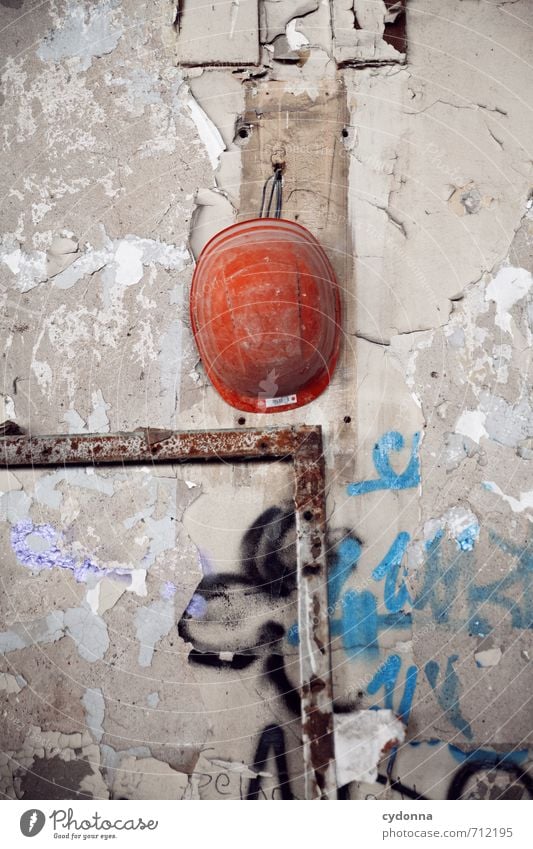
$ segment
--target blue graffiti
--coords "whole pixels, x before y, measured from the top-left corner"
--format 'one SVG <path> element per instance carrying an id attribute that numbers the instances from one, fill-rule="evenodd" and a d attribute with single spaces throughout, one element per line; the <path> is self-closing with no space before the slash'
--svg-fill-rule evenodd
<path id="1" fill-rule="evenodd" d="M 340 604 L 341 609 L 340 616 L 330 619 L 330 633 L 332 637 L 338 636 L 342 638 L 343 648 L 352 659 L 364 652 L 376 655 L 379 651 L 378 636 L 380 631 L 397 628 L 411 628 L 411 614 L 402 612 L 383 614 L 377 613 L 377 603 L 375 595 L 367 590 L 362 591 L 350 590 L 344 594 Z"/>
<path id="2" fill-rule="evenodd" d="M 399 612 L 407 605 L 413 603 L 404 579 L 397 590 L 398 575 L 405 551 L 410 540 L 410 535 L 405 532 L 400 532 L 381 562 L 373 571 L 372 576 L 377 582 L 385 577 L 384 598 L 387 609 L 392 612 Z"/>
<path id="3" fill-rule="evenodd" d="M 328 611 L 331 617 L 340 603 L 340 598 L 343 587 L 351 574 L 355 569 L 361 554 L 361 545 L 358 540 L 352 537 L 347 537 L 340 543 L 336 552 L 335 559 L 328 572 Z M 299 645 L 299 635 L 297 622 L 288 628 L 287 639 L 290 645 L 295 646 Z M 332 632 L 338 628 L 334 623 Z M 336 630 L 338 635 L 341 630 Z"/>
<path id="4" fill-rule="evenodd" d="M 411 627 L 411 614 L 402 610 L 410 600 L 404 584 L 396 591 L 398 573 L 409 535 L 400 534 L 384 559 L 373 572 L 376 582 L 384 577 L 387 613 L 378 613 L 378 603 L 375 594 L 368 590 L 348 590 L 343 593 L 344 585 L 357 566 L 362 550 L 361 545 L 357 539 L 349 536 L 341 542 L 336 553 L 335 561 L 330 568 L 328 578 L 328 606 L 330 617 L 330 633 L 332 637 L 341 637 L 344 650 L 353 659 L 363 653 L 375 655 L 379 652 L 378 637 L 380 631 L 396 628 L 402 629 Z M 288 630 L 287 639 L 290 645 L 295 646 L 299 644 L 298 625 L 293 623 Z"/>
<path id="5" fill-rule="evenodd" d="M 341 603 L 341 614 L 338 618 L 330 619 L 330 637 L 341 636 L 344 650 L 353 658 L 362 652 L 375 654 L 379 651 L 378 640 L 378 621 L 376 600 L 373 594 L 368 591 L 359 592 L 354 590 L 346 591 Z"/>
<path id="6" fill-rule="evenodd" d="M 346 593 L 341 617 L 331 623 L 333 633 L 342 633 L 345 648 L 353 650 L 362 646 L 365 639 L 370 652 L 378 652 L 378 631 L 384 628 L 410 628 L 412 616 L 404 609 L 413 603 L 405 580 L 406 576 L 405 567 L 400 578 L 404 555 L 410 540 L 408 532 L 401 532 L 396 537 L 385 556 L 372 572 L 372 577 L 376 582 L 384 580 L 384 601 L 388 614 L 378 615 L 375 596 L 369 591 Z M 378 440 L 374 447 L 372 456 L 378 478 L 349 484 L 347 488 L 348 495 L 359 495 L 380 490 L 400 490 L 415 487 L 420 483 L 420 466 L 418 454 L 421 433 L 414 433 L 411 443 L 411 456 L 403 473 L 396 473 L 391 465 L 390 454 L 403 450 L 405 443 L 404 438 L 398 431 L 389 431 Z M 378 669 L 367 688 L 367 692 L 372 695 L 383 687 L 385 707 L 392 709 L 402 663 L 400 655 L 390 655 Z M 416 688 L 418 671 L 416 666 L 412 665 L 406 670 L 404 687 L 397 713 L 407 722 Z"/>
<path id="7" fill-rule="evenodd" d="M 346 537 L 339 545 L 336 554 L 335 560 L 328 573 L 328 604 L 330 608 L 334 608 L 339 601 L 341 592 L 345 583 L 355 568 L 360 558 L 362 549 L 359 541 L 352 537 Z"/>
<path id="8" fill-rule="evenodd" d="M 448 658 L 444 679 L 441 684 L 437 687 L 440 670 L 439 663 L 433 660 L 426 663 L 425 668 L 426 677 L 435 694 L 439 704 L 452 724 L 468 739 L 472 739 L 473 733 L 470 725 L 462 716 L 459 699 L 460 691 L 460 683 L 453 664 L 460 658 L 455 654 Z"/>
<path id="9" fill-rule="evenodd" d="M 470 567 L 468 573 L 473 575 L 473 558 L 470 552 L 454 552 L 449 561 L 444 562 L 442 547 L 444 533 L 441 529 L 425 546 L 427 552 L 424 573 L 424 584 L 412 603 L 416 610 L 422 610 L 429 605 L 434 621 L 439 625 L 444 625 L 449 623 L 465 566 Z"/>
<path id="10" fill-rule="evenodd" d="M 506 574 L 500 579 L 481 586 L 469 586 L 468 597 L 470 607 L 469 631 L 481 637 L 491 632 L 491 624 L 486 617 L 481 615 L 481 609 L 489 605 L 498 605 L 509 613 L 512 627 L 520 629 L 533 629 L 533 536 L 526 546 L 519 546 L 505 540 L 494 532 L 490 532 L 489 539 L 505 553 L 514 558 L 516 562 L 516 568 Z M 520 584 L 519 592 L 513 597 L 505 596 L 505 591 Z"/>
<path id="11" fill-rule="evenodd" d="M 490 540 L 515 561 L 517 567 L 507 572 L 498 580 L 482 585 L 473 582 L 472 576 L 478 573 L 474 552 L 468 548 L 461 547 L 450 552 L 450 547 L 445 545 L 443 531 L 439 531 L 426 545 L 426 557 L 423 585 L 413 601 L 414 610 L 422 610 L 429 607 L 436 624 L 451 627 L 466 626 L 471 635 L 485 636 L 491 633 L 492 625 L 488 614 L 491 606 L 499 607 L 509 616 L 512 627 L 522 629 L 533 628 L 533 548 L 531 543 L 525 546 L 514 545 L 491 531 Z M 454 609 L 458 598 L 466 605 L 466 612 L 461 609 L 456 617 Z M 520 590 L 511 596 L 505 593 L 516 586 Z"/>
<path id="12" fill-rule="evenodd" d="M 288 628 L 287 635 L 287 641 L 291 646 L 296 647 L 299 645 L 299 635 L 298 624 L 294 623 Z"/>
<path id="13" fill-rule="evenodd" d="M 513 750 L 508 752 L 498 752 L 487 749 L 478 748 L 468 751 L 464 751 L 458 746 L 451 744 L 447 744 L 448 752 L 457 763 L 462 764 L 466 762 L 472 762 L 481 761 L 485 763 L 492 763 L 495 765 L 502 763 L 508 763 L 518 765 L 522 764 L 528 761 L 530 753 L 528 749 Z M 416 740 L 408 741 L 408 745 L 415 748 L 422 746 L 427 746 L 434 747 L 443 745 L 443 740 L 434 738 L 424 741 L 418 741 Z"/>
<path id="14" fill-rule="evenodd" d="M 349 484 L 347 488 L 348 495 L 359 495 L 379 490 L 398 490 L 415 487 L 420 483 L 420 467 L 418 453 L 418 449 L 420 441 L 420 433 L 415 433 L 412 438 L 411 455 L 409 462 L 404 472 L 397 474 L 391 466 L 389 455 L 393 452 L 401 451 L 404 447 L 404 438 L 398 431 L 391 431 L 384 434 L 375 445 L 373 451 L 373 463 L 379 477 L 375 479 Z"/>
<path id="15" fill-rule="evenodd" d="M 384 707 L 394 711 L 395 698 L 402 661 L 399 655 L 393 654 L 388 657 L 383 664 L 379 667 L 367 688 L 367 692 L 371 695 L 376 694 L 382 687 L 384 691 Z M 415 665 L 410 665 L 406 671 L 404 688 L 400 703 L 396 712 L 404 724 L 408 722 L 417 682 L 418 670 Z"/>
<path id="16" fill-rule="evenodd" d="M 456 538 L 456 542 L 459 548 L 464 551 L 471 551 L 473 550 L 480 532 L 479 524 L 473 523 L 468 526 L 459 533 Z"/>
<path id="17" fill-rule="evenodd" d="M 206 615 L 208 607 L 208 602 L 200 593 L 194 593 L 186 609 L 186 613 L 193 619 L 201 619 Z"/>
<path id="18" fill-rule="evenodd" d="M 375 595 L 369 590 L 348 590 L 341 596 L 344 585 L 356 567 L 361 555 L 361 545 L 356 539 L 348 537 L 340 543 L 335 561 L 330 571 L 328 579 L 328 603 L 330 615 L 330 632 L 332 637 L 341 637 L 344 650 L 352 659 L 364 652 L 374 656 L 379 650 L 378 635 L 381 630 L 395 628 L 409 628 L 411 624 L 411 615 L 401 611 L 402 605 L 396 607 L 392 601 L 389 609 L 391 613 L 379 614 Z M 396 580 L 396 572 L 392 564 L 391 569 L 395 574 L 391 577 L 387 566 L 379 565 L 377 569 L 383 568 L 383 575 L 386 571 L 389 582 L 389 590 L 392 580 L 393 596 Z"/>
<path id="19" fill-rule="evenodd" d="M 502 762 L 509 763 L 520 764 L 524 762 L 528 759 L 529 753 L 528 749 L 517 750 L 504 753 L 478 748 L 471 751 L 465 752 L 458 747 L 448 743 L 448 749 L 453 758 L 459 763 L 470 761 L 482 760 L 486 763 L 492 763 L 497 764 Z"/>

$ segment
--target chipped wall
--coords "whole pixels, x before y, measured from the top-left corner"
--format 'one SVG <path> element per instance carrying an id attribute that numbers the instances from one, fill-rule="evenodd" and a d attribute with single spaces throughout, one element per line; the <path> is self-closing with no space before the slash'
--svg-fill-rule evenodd
<path id="1" fill-rule="evenodd" d="M 319 423 L 324 429 L 329 531 L 329 617 L 335 690 L 337 773 L 342 797 L 520 798 L 528 793 L 532 715 L 530 704 L 533 612 L 531 539 L 533 415 L 529 380 L 532 322 L 531 112 L 525 100 L 530 72 L 531 4 L 519 2 L 344 0 L 242 0 L 232 3 L 170 2 L 2 1 L 3 222 L 0 243 L 2 386 L 0 415 L 36 434 L 109 432 L 145 426 L 190 429 L 265 425 L 264 416 L 242 414 L 226 405 L 209 385 L 192 340 L 187 297 L 195 258 L 213 232 L 255 213 L 272 161 L 285 161 L 285 213 L 309 227 L 325 246 L 340 279 L 344 313 L 340 364 L 327 392 L 307 407 L 269 417 L 268 424 Z M 298 685 L 298 635 L 291 472 L 282 464 L 0 471 L 2 566 L 0 790 L 9 798 L 299 798 L 303 795 Z"/>

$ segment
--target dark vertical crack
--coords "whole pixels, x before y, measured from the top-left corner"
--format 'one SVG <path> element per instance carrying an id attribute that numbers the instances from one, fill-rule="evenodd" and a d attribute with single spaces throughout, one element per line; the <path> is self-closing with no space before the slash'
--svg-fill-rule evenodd
<path id="1" fill-rule="evenodd" d="M 181 21 L 183 14 L 184 0 L 177 0 L 175 7 L 175 12 L 174 19 L 172 25 L 177 34 L 179 35 L 181 30 Z"/>

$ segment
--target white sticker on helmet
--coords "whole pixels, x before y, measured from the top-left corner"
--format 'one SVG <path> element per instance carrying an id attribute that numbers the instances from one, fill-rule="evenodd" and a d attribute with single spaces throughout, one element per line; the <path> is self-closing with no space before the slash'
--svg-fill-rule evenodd
<path id="1" fill-rule="evenodd" d="M 289 405 L 297 403 L 297 395 L 290 395 L 288 396 L 283 396 L 276 398 L 264 398 L 266 408 L 270 408 L 282 406 Z"/>

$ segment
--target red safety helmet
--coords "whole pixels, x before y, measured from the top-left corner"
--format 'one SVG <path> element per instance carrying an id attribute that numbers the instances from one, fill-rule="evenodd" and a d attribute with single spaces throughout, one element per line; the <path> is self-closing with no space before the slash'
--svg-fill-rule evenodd
<path id="1" fill-rule="evenodd" d="M 198 259 L 191 286 L 190 309 L 192 327 L 199 352 L 211 382 L 226 402 L 240 410 L 263 413 L 292 409 L 314 400 L 327 387 L 334 371 L 339 352 L 340 298 L 334 272 L 324 250 L 308 230 L 295 222 L 278 218 L 259 218 L 232 225 L 216 235 L 207 243 Z"/>

